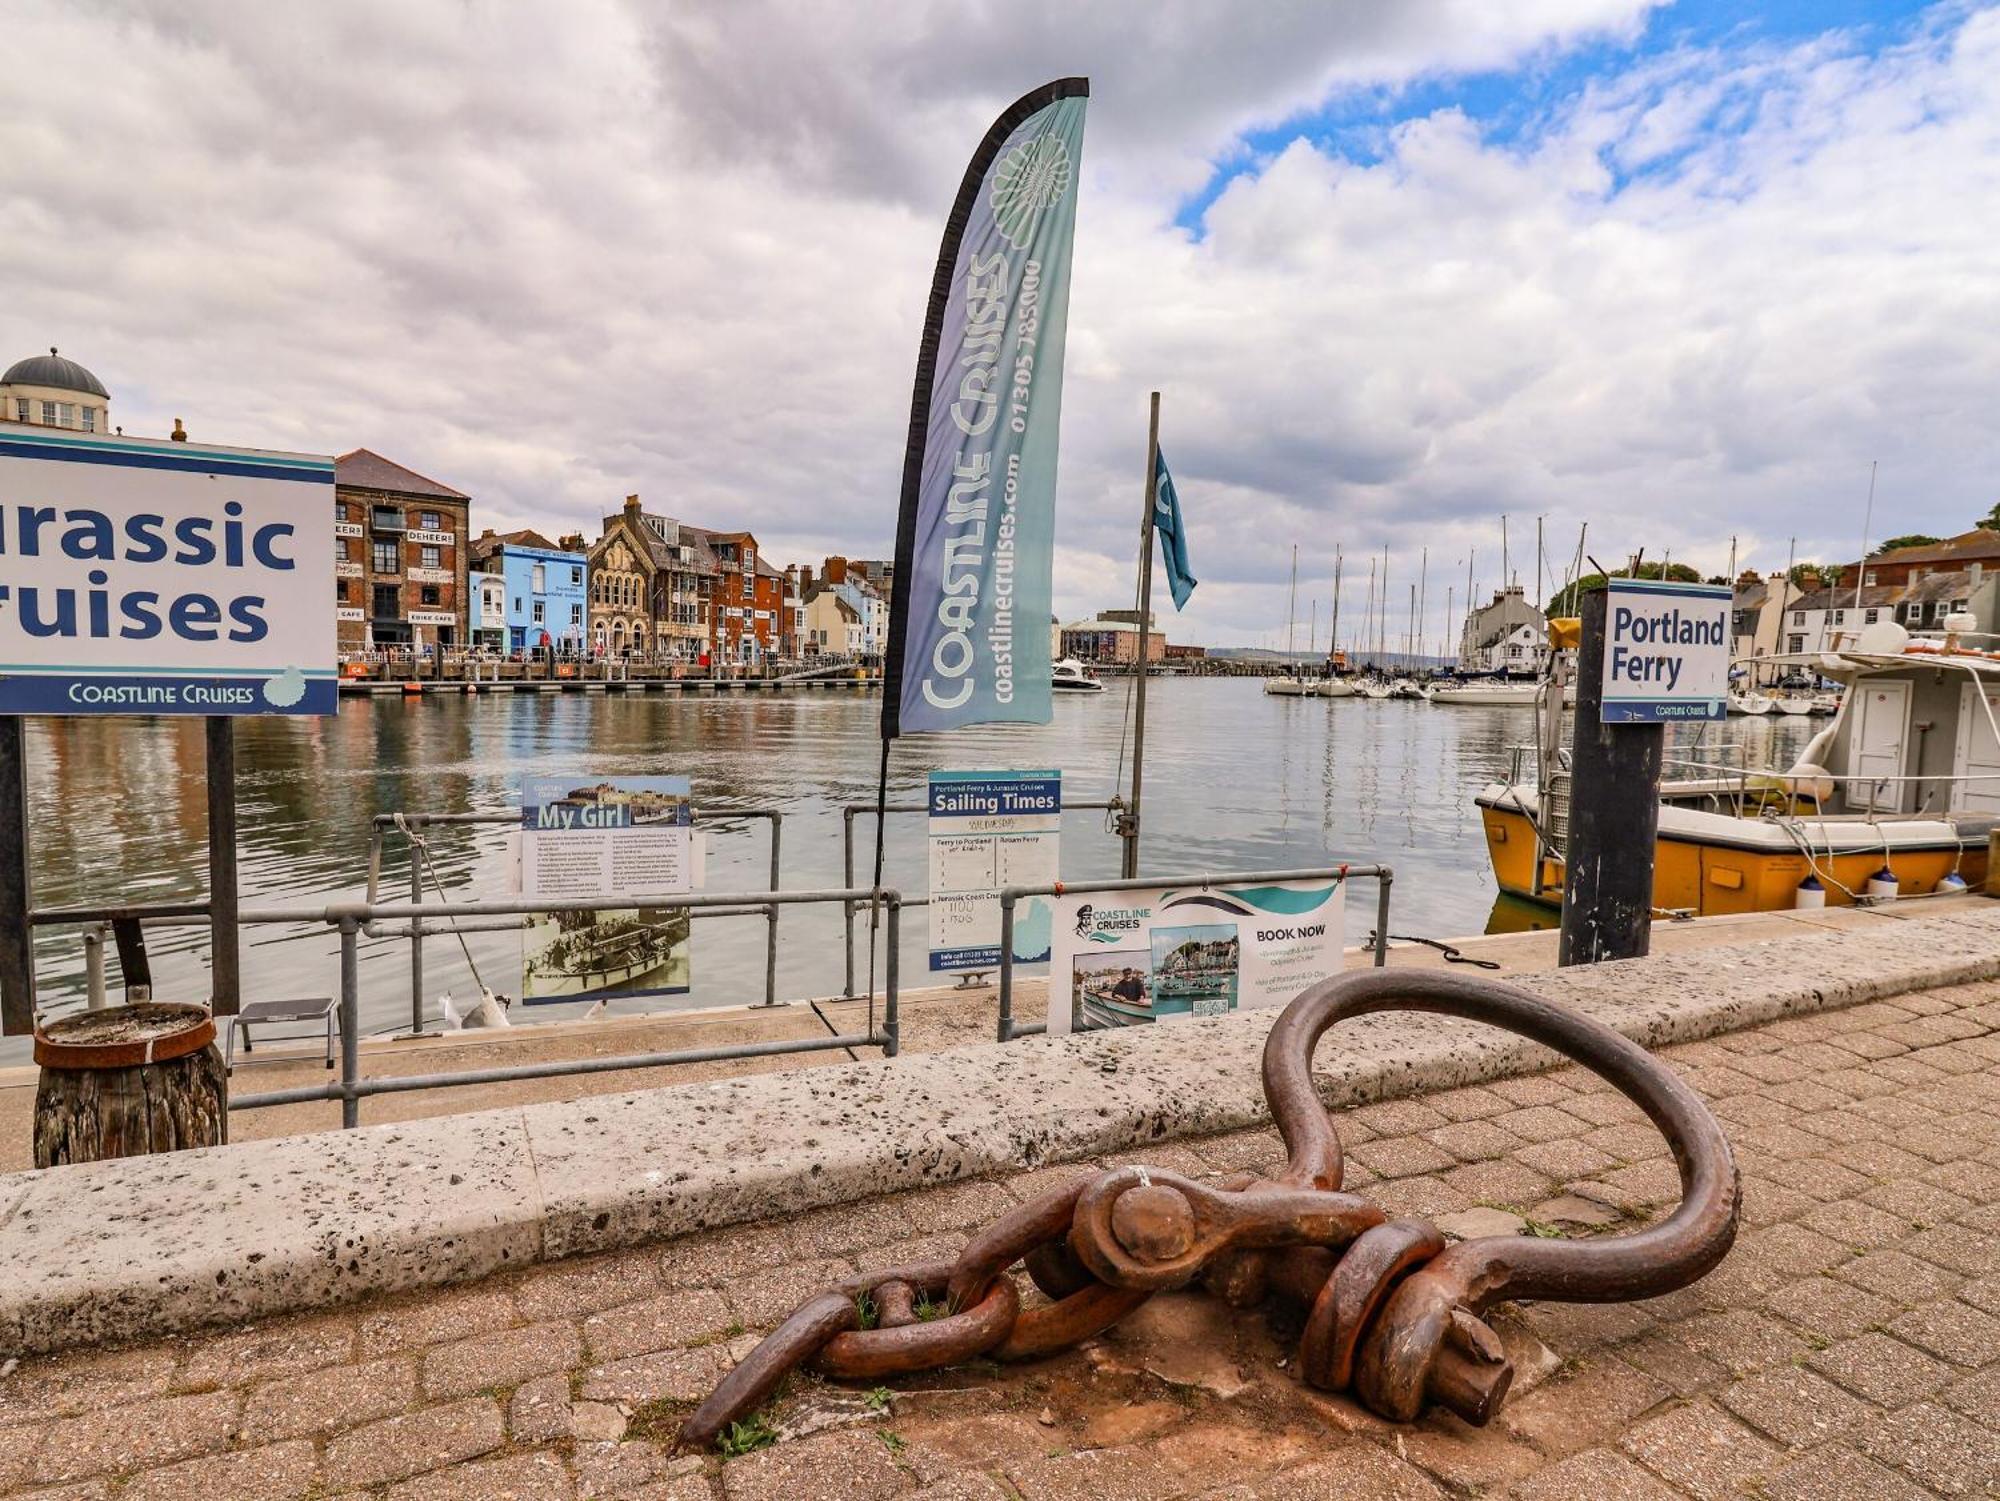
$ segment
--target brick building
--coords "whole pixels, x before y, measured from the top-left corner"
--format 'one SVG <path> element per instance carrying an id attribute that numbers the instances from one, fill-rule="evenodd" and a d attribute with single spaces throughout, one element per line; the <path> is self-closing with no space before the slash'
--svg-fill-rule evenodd
<path id="1" fill-rule="evenodd" d="M 467 547 L 470 497 L 363 448 L 335 458 L 335 600 L 340 651 L 347 653 L 374 647 L 458 647 L 468 642 Z"/>
<path id="2" fill-rule="evenodd" d="M 713 643 L 713 605 L 720 569 L 701 529 L 685 526 L 674 518 L 644 511 L 637 494 L 627 496 L 620 512 L 604 518 L 601 537 L 588 549 L 589 639 L 591 650 L 611 657 L 698 664 L 708 659 Z"/>
<path id="3" fill-rule="evenodd" d="M 744 666 L 758 665 L 780 654 L 786 610 L 785 578 L 782 572 L 764 561 L 755 537 L 749 532 L 703 532 L 718 567 L 712 645 L 714 660 Z"/>

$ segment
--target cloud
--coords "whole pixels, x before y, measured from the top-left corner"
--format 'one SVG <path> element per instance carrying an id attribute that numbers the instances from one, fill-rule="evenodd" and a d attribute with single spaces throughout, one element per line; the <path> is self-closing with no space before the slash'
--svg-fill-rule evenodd
<path id="1" fill-rule="evenodd" d="M 794 3 L 664 9 L 592 0 L 568 7 L 15 3 L 8 12 L 0 257 L 30 275 L 0 307 L 0 358 L 57 343 L 105 377 L 127 430 L 162 432 L 183 415 L 198 439 L 329 452 L 364 444 L 473 493 L 479 524 L 591 530 L 628 490 L 687 520 L 754 528 L 774 558 L 887 550 L 919 319 L 946 202 L 985 123 L 1021 88 L 1068 71 L 1093 76 L 1066 387 L 1057 607 L 1067 618 L 1129 595 L 1148 390 L 1158 388 L 1202 586 L 1176 637 L 1243 641 L 1281 625 L 1290 546 L 1301 546 L 1301 600 L 1328 595 L 1335 543 L 1356 559 L 1389 545 L 1397 595 L 1429 548 L 1433 602 L 1476 547 L 1483 587 L 1497 583 L 1501 513 L 1521 571 L 1540 514 L 1561 557 L 1586 517 L 1599 558 L 1641 545 L 1720 571 L 1733 533 L 1747 561 L 1853 551 L 1870 459 L 1882 460 L 1876 528 L 1954 530 L 1993 503 L 2000 296 L 2000 14 L 1946 6 L 1895 38 L 1659 45 L 1648 0 L 1133 6 L 913 4 L 886 26 L 875 12 Z M 1503 131 L 1468 106 L 1411 107 L 1470 74 L 1560 80 L 1552 93 L 1523 88 Z M 1362 150 L 1322 112 L 1362 96 L 1377 110 Z M 1342 630 L 1360 608 L 1350 561 Z"/>

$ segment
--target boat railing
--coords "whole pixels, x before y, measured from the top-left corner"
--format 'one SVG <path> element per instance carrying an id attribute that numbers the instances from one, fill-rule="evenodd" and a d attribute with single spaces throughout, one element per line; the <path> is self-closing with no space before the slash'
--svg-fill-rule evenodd
<path id="1" fill-rule="evenodd" d="M 1047 1032 L 1047 1023 L 1015 1023 L 1013 1012 L 1015 910 L 1021 900 L 1041 897 L 1138 891 L 1168 887 L 1209 887 L 1253 883 L 1268 884 L 1294 881 L 1371 878 L 1377 882 L 1376 920 L 1371 948 L 1375 967 L 1387 965 L 1393 869 L 1381 864 L 1344 864 L 1314 868 L 1271 871 L 1205 872 L 1167 872 L 1135 878 L 1003 887 L 999 894 L 1000 914 L 997 1039 L 1002 1042 Z M 1056 1006 L 1063 977 L 1050 973 L 1048 984 L 1048 1006 Z"/>
<path id="2" fill-rule="evenodd" d="M 359 1126 L 360 1100 L 374 1095 L 687 1064 L 744 1060 L 787 1054 L 879 1048 L 885 1057 L 896 1057 L 900 1046 L 899 1002 L 901 913 L 906 904 L 899 891 L 887 888 L 710 893 L 683 892 L 537 900 L 515 897 L 426 904 L 412 901 L 336 903 L 318 907 L 244 907 L 238 915 L 241 925 L 326 926 L 339 934 L 339 1078 L 315 1085 L 229 1096 L 228 1107 L 236 1111 L 338 1099 L 345 1129 Z M 383 923 L 462 923 L 567 911 L 616 911 L 637 908 L 688 909 L 691 918 L 783 906 L 836 903 L 881 906 L 887 926 L 883 999 L 879 1015 L 871 992 L 865 1031 L 669 1051 L 547 1060 L 527 1064 L 443 1073 L 363 1077 L 360 1066 L 360 937 Z"/>

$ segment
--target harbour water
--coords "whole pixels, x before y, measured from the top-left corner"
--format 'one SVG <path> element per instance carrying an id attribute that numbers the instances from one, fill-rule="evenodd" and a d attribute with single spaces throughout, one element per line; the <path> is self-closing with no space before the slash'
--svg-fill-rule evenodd
<path id="1" fill-rule="evenodd" d="M 496 812 L 516 807 L 521 778 L 539 774 L 687 774 L 709 840 L 708 891 L 756 890 L 769 879 L 765 825 L 727 818 L 729 809 L 781 809 L 786 887 L 842 885 L 841 805 L 873 802 L 879 748 L 875 694 L 824 692 L 753 695 L 449 695 L 345 701 L 336 719 L 238 721 L 241 878 L 245 903 L 314 904 L 364 895 L 371 817 L 386 812 Z M 1547 920 L 1543 912 L 1498 901 L 1471 798 L 1533 735 L 1532 710 L 1265 696 L 1254 678 L 1157 679 L 1150 687 L 1144 872 L 1188 873 L 1381 860 L 1396 869 L 1392 931 L 1441 938 Z M 205 883 L 205 806 L 200 722 L 111 718 L 28 721 L 36 904 L 199 898 Z M 1060 767 L 1069 802 L 1109 798 L 1127 755 L 1127 684 L 1113 681 L 1102 695 L 1059 695 L 1050 726 L 999 726 L 898 742 L 891 761 L 891 801 L 919 802 L 930 769 Z M 764 921 L 744 917 L 696 924 L 691 993 L 664 1003 L 708 1007 L 763 998 Z M 327 930 L 245 929 L 245 998 L 333 994 L 337 983 L 336 942 Z M 835 906 L 785 910 L 778 963 L 779 998 L 839 993 L 843 977 L 840 910 Z M 509 893 L 516 871 L 507 829 L 434 828 L 429 843 L 438 878 L 453 897 Z M 1758 718 L 1707 727 L 1700 757 L 1785 765 L 1822 720 Z M 408 944 L 363 939 L 363 1021 L 370 1032 L 408 1025 Z M 151 932 L 156 996 L 204 998 L 208 991 L 205 928 Z M 1100 811 L 1066 814 L 1061 862 L 1066 878 L 1116 875 L 1120 853 Z M 82 1002 L 83 949 L 74 929 L 37 935 L 43 1004 L 64 1009 Z M 920 895 L 926 878 L 921 814 L 890 818 L 885 881 Z M 426 941 L 429 1011 L 445 989 L 464 1000 L 476 987 L 455 939 Z M 488 985 L 511 993 L 519 983 L 519 936 L 484 932 L 467 939 Z M 927 983 L 922 910 L 905 916 L 903 983 Z M 1359 886 L 1346 914 L 1350 943 L 1373 926 L 1372 889 Z M 872 858 L 872 820 L 855 821 L 860 884 Z M 392 852 L 383 877 L 393 898 L 407 893 L 407 866 Z M 0 1062 L 26 1061 L 22 1039 L 0 1047 Z M 567 1005 L 534 1009 L 525 1020 L 575 1015 Z M 1673 745 L 1692 747 L 1698 731 L 1674 728 Z"/>

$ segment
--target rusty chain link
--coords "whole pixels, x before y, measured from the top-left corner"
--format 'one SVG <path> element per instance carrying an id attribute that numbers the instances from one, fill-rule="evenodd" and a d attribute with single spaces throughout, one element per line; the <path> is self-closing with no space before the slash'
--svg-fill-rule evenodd
<path id="1" fill-rule="evenodd" d="M 807 1301 L 737 1365 L 681 1427 L 679 1443 L 703 1447 L 766 1400 L 787 1372 L 803 1364 L 830 1376 L 867 1381 L 987 1357 L 1010 1362 L 1043 1358 L 1103 1332 L 1154 1294 L 1197 1282 L 1238 1308 L 1280 1297 L 1306 1309 L 1297 1370 L 1312 1387 L 1351 1394 L 1382 1418 L 1409 1422 L 1431 1403 L 1483 1425 L 1503 1401 L 1514 1373 L 1484 1313 L 1502 1300 L 1613 1301 L 1657 1296 L 1687 1285 L 1714 1268 L 1734 1242 L 1740 1201 L 1736 1167 L 1721 1128 L 1701 1100 L 1657 1059 L 1613 1030 L 1511 985 L 1460 974 L 1370 970 L 1341 976 L 1302 992 L 1275 1021 L 1263 1052 L 1263 1089 L 1288 1153 L 1285 1169 L 1269 1180 L 1243 1174 L 1218 1187 L 1140 1165 L 1113 1169 L 1042 1195 L 974 1235 L 957 1259 L 857 1274 Z M 1667 1139 L 1681 1177 L 1682 1201 L 1668 1218 L 1637 1233 L 1578 1242 L 1515 1236 L 1482 1237 L 1451 1244 L 1427 1221 L 1387 1219 L 1379 1208 L 1340 1189 L 1344 1164 L 1338 1134 L 1312 1080 L 1312 1057 L 1322 1035 L 1338 1021 L 1374 1011 L 1425 1011 L 1497 1026 L 1542 1044 L 1590 1068 L 1639 1105 Z M 1018 1262 L 1047 1301 L 1025 1309 L 1011 1271 Z"/>

